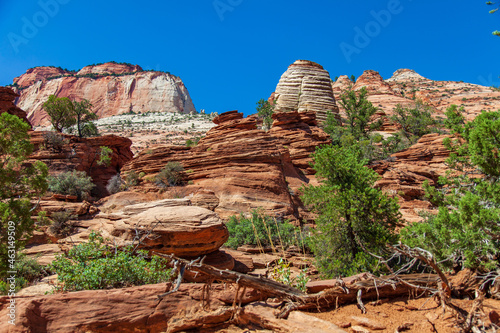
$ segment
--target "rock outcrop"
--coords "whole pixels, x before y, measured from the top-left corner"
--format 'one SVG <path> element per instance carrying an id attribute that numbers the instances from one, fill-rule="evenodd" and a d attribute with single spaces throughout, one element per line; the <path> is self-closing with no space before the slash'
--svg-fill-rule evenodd
<path id="1" fill-rule="evenodd" d="M 193 183 L 186 188 L 193 193 L 201 189 L 206 192 L 202 195 L 197 195 L 199 204 L 212 206 L 224 218 L 228 216 L 260 207 L 273 215 L 298 216 L 300 205 L 295 197 L 295 192 L 301 185 L 309 182 L 313 172 L 308 164 L 311 160 L 309 156 L 316 146 L 329 142 L 328 136 L 317 127 L 314 112 L 291 112 L 275 115 L 272 129 L 266 132 L 257 128 L 255 117 L 243 118 L 242 114 L 234 110 L 220 115 L 213 120 L 219 126 L 213 127 L 195 148 L 175 146 L 161 146 L 142 152 L 123 167 L 123 173 L 134 172 L 138 174 L 142 172 L 146 175 L 143 179 L 150 179 L 156 174 L 170 161 L 181 162 L 185 171 L 185 181 Z M 142 183 L 152 191 L 159 191 L 155 185 Z"/>
<path id="2" fill-rule="evenodd" d="M 0 114 L 6 112 L 10 114 L 14 115 L 22 119 L 31 126 L 30 122 L 28 121 L 26 112 L 21 109 L 14 104 L 15 99 L 20 95 L 16 93 L 10 88 L 6 87 L 0 87 Z"/>
<path id="3" fill-rule="evenodd" d="M 133 155 L 130 149 L 131 143 L 130 139 L 112 135 L 87 138 L 80 138 L 76 136 L 61 134 L 56 134 L 52 132 L 33 131 L 31 133 L 31 142 L 35 148 L 33 153 L 29 158 L 33 160 L 39 160 L 45 163 L 49 168 L 50 174 L 55 175 L 59 173 L 73 170 L 84 171 L 91 176 L 96 186 L 97 193 L 101 195 L 107 195 L 106 185 L 110 178 L 117 174 L 125 163 L 132 159 Z M 97 164 L 99 159 L 102 145 L 112 149 L 111 162 L 108 166 Z M 59 146 L 52 146 L 48 144 L 46 137 L 49 132 L 60 137 L 63 143 Z"/>
<path id="4" fill-rule="evenodd" d="M 298 60 L 293 63 L 281 77 L 274 93 L 272 97 L 275 101 L 275 112 L 284 112 L 297 111 L 302 112 L 307 111 L 311 111 L 315 112 L 317 118 L 320 123 L 326 119 L 327 112 L 330 111 L 336 114 L 338 110 L 331 86 L 332 82 L 328 72 L 320 65 L 311 61 L 303 60 Z"/>
<path id="5" fill-rule="evenodd" d="M 422 137 L 417 143 L 405 150 L 391 155 L 389 159 L 377 162 L 371 166 L 382 177 L 374 185 L 390 195 L 399 197 L 399 202 L 403 216 L 408 222 L 412 222 L 421 220 L 419 213 L 424 210 L 430 210 L 434 207 L 424 199 L 424 191 L 422 185 L 426 179 L 432 185 L 436 185 L 439 177 L 445 175 L 447 168 L 444 162 L 449 155 L 449 152 L 443 144 L 443 139 L 450 136 L 445 135 L 429 134 Z"/>
<path id="6" fill-rule="evenodd" d="M 202 207 L 192 206 L 190 201 L 186 199 L 166 199 L 126 206 L 119 210 L 98 214 L 91 220 L 79 222 L 80 231 L 70 237 L 59 240 L 58 244 L 66 250 L 79 243 L 87 241 L 90 231 L 100 231 L 105 238 L 113 239 L 114 245 L 121 246 L 129 244 L 136 244 L 141 240 L 140 248 L 150 251 L 183 257 L 197 257 L 216 252 L 227 240 L 229 235 L 226 226 L 216 213 Z"/>
<path id="7" fill-rule="evenodd" d="M 28 112 L 28 118 L 34 126 L 49 125 L 49 119 L 42 106 L 49 96 L 68 97 L 74 100 L 88 99 L 92 104 L 94 112 L 101 118 L 131 112 L 139 113 L 151 111 L 156 112 L 173 112 L 186 113 L 197 112 L 185 86 L 180 78 L 165 72 L 151 71 L 143 71 L 141 66 L 110 63 L 88 66 L 75 73 L 52 67 L 38 67 L 31 69 L 26 73 L 15 79 L 14 82 L 20 87 L 19 92 L 20 96 L 16 102 L 18 106 Z"/>

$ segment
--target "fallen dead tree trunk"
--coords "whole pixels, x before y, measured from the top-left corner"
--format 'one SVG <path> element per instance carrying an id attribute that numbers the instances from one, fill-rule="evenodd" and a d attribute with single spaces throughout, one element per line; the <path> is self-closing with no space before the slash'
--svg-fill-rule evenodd
<path id="1" fill-rule="evenodd" d="M 368 300 L 397 297 L 406 295 L 416 297 L 435 292 L 439 281 L 438 276 L 433 274 L 416 274 L 396 276 L 378 277 L 369 274 L 367 279 L 359 281 L 347 286 L 339 282 L 339 286 L 314 294 L 306 294 L 297 289 L 263 277 L 258 277 L 227 270 L 221 270 L 205 264 L 200 260 L 189 261 L 172 256 L 157 254 L 173 261 L 175 266 L 180 273 L 177 282 L 178 287 L 182 279 L 182 275 L 185 270 L 206 274 L 214 280 L 236 283 L 239 287 L 249 287 L 257 290 L 270 297 L 274 297 L 283 301 L 278 318 L 286 318 L 291 311 L 309 309 L 323 309 L 350 303 L 359 303 L 362 308 L 362 300 Z M 177 287 L 167 293 L 158 296 L 159 298 L 176 291 Z M 238 293 L 236 293 L 235 305 L 238 301 Z"/>

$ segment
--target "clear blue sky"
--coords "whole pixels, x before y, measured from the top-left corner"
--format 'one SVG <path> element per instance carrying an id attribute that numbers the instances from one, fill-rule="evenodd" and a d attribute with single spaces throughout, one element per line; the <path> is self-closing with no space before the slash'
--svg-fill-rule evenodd
<path id="1" fill-rule="evenodd" d="M 274 90 L 281 75 L 292 62 L 298 59 L 306 59 L 320 63 L 334 77 L 342 74 L 359 76 L 366 69 L 378 70 L 384 78 L 389 78 L 398 68 L 410 68 L 431 79 L 463 81 L 487 85 L 500 85 L 500 69 L 496 58 L 500 53 L 500 37 L 493 36 L 490 32 L 500 28 L 500 13 L 489 14 L 490 7 L 485 5 L 485 1 L 445 0 L 369 0 L 347 1 L 319 0 L 311 1 L 285 0 L 176 0 L 153 1 L 77 0 L 0 0 L 0 85 L 10 84 L 14 78 L 33 66 L 50 65 L 71 69 L 78 69 L 88 64 L 110 61 L 137 63 L 144 68 L 168 71 L 181 77 L 186 85 L 198 110 L 222 112 L 237 109 L 247 114 L 254 113 L 257 100 L 268 97 Z M 377 21 L 373 13 L 380 13 Z M 359 30 L 367 36 L 360 37 Z"/>

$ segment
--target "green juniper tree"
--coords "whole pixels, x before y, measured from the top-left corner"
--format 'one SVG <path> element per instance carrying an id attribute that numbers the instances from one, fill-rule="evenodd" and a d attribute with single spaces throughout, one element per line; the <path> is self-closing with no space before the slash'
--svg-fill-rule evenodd
<path id="1" fill-rule="evenodd" d="M 455 105 L 447 110 L 445 124 L 455 136 L 455 139 L 445 139 L 444 143 L 451 152 L 447 162 L 450 170 L 445 177 L 440 177 L 437 187 L 425 185 L 428 198 L 439 207 L 438 214 L 429 216 L 421 223 L 415 223 L 402 230 L 401 235 L 404 242 L 410 246 L 418 246 L 430 251 L 446 266 L 468 267 L 473 269 L 488 270 L 497 267 L 500 253 L 500 127 L 500 111 L 492 112 L 483 112 L 470 122 L 466 122 L 460 111 Z"/>
<path id="2" fill-rule="evenodd" d="M 257 102 L 257 106 L 258 116 L 262 118 L 263 120 L 263 128 L 266 130 L 270 129 L 272 125 L 273 119 L 272 120 L 272 115 L 274 112 L 274 104 L 270 103 L 270 102 L 263 99 L 262 99 Z"/>
<path id="3" fill-rule="evenodd" d="M 31 217 L 32 204 L 30 199 L 41 195 L 46 191 L 48 170 L 47 166 L 41 162 L 25 163 L 34 148 L 29 140 L 28 130 L 30 126 L 17 117 L 3 112 L 0 116 L 0 270 L 2 277 L 14 252 L 8 250 L 19 250 L 23 244 L 32 232 L 34 227 L 34 222 Z"/>
<path id="4" fill-rule="evenodd" d="M 314 168 L 322 181 L 320 186 L 308 186 L 303 189 L 302 201 L 318 214 L 316 221 L 317 229 L 315 235 L 311 239 L 311 245 L 317 261 L 317 266 L 324 277 L 334 277 L 340 275 L 348 275 L 368 270 L 373 271 L 376 265 L 376 259 L 365 251 L 380 255 L 384 252 L 386 244 L 394 242 L 397 238 L 393 230 L 401 221 L 397 200 L 387 196 L 373 186 L 378 177 L 374 171 L 364 166 L 366 162 L 361 156 L 360 148 L 355 144 L 349 146 L 326 146 L 319 149 L 313 154 Z"/>

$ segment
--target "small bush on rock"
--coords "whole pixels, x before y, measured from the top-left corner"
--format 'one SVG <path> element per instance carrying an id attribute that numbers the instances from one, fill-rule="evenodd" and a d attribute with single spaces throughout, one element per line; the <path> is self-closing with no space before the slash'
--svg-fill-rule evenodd
<path id="1" fill-rule="evenodd" d="M 178 162 L 168 162 L 166 166 L 158 173 L 155 179 L 158 186 L 163 187 L 174 186 L 182 184 L 182 177 L 181 173 L 184 169 L 182 165 Z"/>
<path id="2" fill-rule="evenodd" d="M 108 182 L 107 186 L 106 187 L 107 191 L 111 194 L 114 194 L 120 192 L 123 188 L 125 184 L 121 178 L 120 174 L 117 174 L 111 178 Z"/>
<path id="3" fill-rule="evenodd" d="M 95 186 L 92 181 L 91 177 L 87 175 L 84 171 L 78 171 L 74 170 L 67 172 L 63 173 L 55 177 L 49 177 L 49 190 L 55 193 L 66 195 L 73 195 L 77 196 L 78 200 L 86 199 L 89 195 L 90 192 Z"/>
<path id="4" fill-rule="evenodd" d="M 64 136 L 55 132 L 46 132 L 44 135 L 44 142 L 46 147 L 50 149 L 52 149 L 59 152 L 63 150 L 64 146 L 64 145 L 68 144 L 69 141 L 63 137 Z"/>
<path id="5" fill-rule="evenodd" d="M 71 249 L 67 254 L 61 255 L 51 264 L 51 268 L 58 274 L 58 278 L 63 284 L 61 289 L 69 291 L 119 288 L 139 285 L 152 284 L 169 281 L 173 270 L 166 268 L 167 261 L 157 256 L 148 259 L 146 251 L 133 252 L 132 247 L 127 247 L 120 249 L 107 245 L 103 237 L 98 233 L 92 232 L 89 237 L 89 242 L 80 244 Z"/>
<path id="6" fill-rule="evenodd" d="M 64 237 L 70 235 L 74 228 L 74 223 L 70 223 L 69 221 L 78 217 L 69 211 L 65 210 L 66 211 L 55 212 L 51 214 L 51 219 L 53 220 L 53 224 L 49 227 L 49 231 L 57 235 L 64 236 Z"/>

